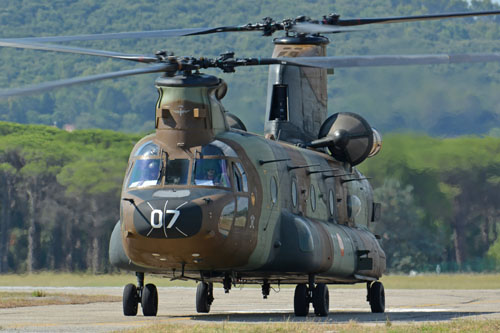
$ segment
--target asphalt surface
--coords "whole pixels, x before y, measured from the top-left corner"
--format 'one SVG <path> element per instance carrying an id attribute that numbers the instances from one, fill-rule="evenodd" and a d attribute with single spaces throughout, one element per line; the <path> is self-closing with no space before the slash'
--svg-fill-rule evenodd
<path id="1" fill-rule="evenodd" d="M 263 300 L 259 288 L 234 289 L 228 294 L 224 294 L 222 288 L 214 289 L 215 300 L 209 314 L 197 314 L 195 308 L 196 288 L 159 288 L 159 308 L 157 317 L 143 317 L 140 309 L 137 317 L 123 317 L 121 302 L 105 303 L 95 303 L 83 305 L 58 305 L 4 309 L 0 309 L 0 326 L 3 332 L 108 332 L 161 323 L 182 323 L 187 324 L 229 321 L 230 322 L 267 322 L 304 321 L 346 323 L 352 321 L 369 324 L 384 323 L 388 320 L 394 323 L 442 322 L 460 318 L 491 319 L 500 319 L 500 290 L 386 290 L 386 314 L 372 314 L 366 299 L 366 291 L 362 289 L 336 289 L 330 285 L 330 315 L 325 318 L 318 318 L 311 314 L 307 317 L 297 318 L 293 317 L 293 288 L 284 288 L 278 293 L 272 291 L 268 299 Z M 12 288 L 0 287 L 0 291 L 11 290 L 43 290 L 47 292 L 111 295 L 122 295 L 122 288 L 40 288 L 20 287 Z"/>

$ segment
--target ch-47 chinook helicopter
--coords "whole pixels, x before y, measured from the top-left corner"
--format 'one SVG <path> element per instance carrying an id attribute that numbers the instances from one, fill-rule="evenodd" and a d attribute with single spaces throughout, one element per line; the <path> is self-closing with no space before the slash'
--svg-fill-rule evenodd
<path id="1" fill-rule="evenodd" d="M 385 312 L 384 286 L 379 280 L 386 268 L 386 256 L 369 226 L 380 217 L 380 204 L 374 202 L 370 182 L 354 167 L 368 157 L 375 155 L 381 147 L 381 136 L 358 114 L 341 112 L 327 117 L 327 69 L 338 67 L 381 66 L 500 61 L 500 54 L 352 56 L 326 57 L 327 34 L 353 31 L 359 25 L 500 14 L 500 11 L 344 20 L 334 13 L 317 22 L 304 17 L 276 22 L 267 17 L 262 23 L 233 26 L 57 37 L 40 37 L 0 39 L 0 46 L 93 55 L 146 63 L 146 67 L 50 82 L 17 89 L 0 90 L 0 97 L 29 94 L 80 83 L 154 72 L 164 73 L 154 82 L 159 92 L 154 121 L 156 132 L 141 139 L 132 150 L 123 185 L 119 221 L 114 228 L 110 242 L 110 262 L 117 267 L 136 272 L 137 283 L 125 286 L 123 296 L 124 315 L 136 316 L 140 302 L 144 316 L 156 316 L 158 308 L 158 289 L 152 284 L 144 284 L 144 273 L 158 274 L 176 279 L 199 280 L 196 296 L 196 310 L 202 313 L 209 312 L 213 299 L 213 283 L 221 283 L 227 293 L 234 284 L 261 284 L 264 298 L 269 295 L 271 284 L 295 284 L 294 314 L 306 317 L 312 302 L 315 315 L 324 316 L 329 312 L 328 284 L 367 283 L 367 299 L 373 312 Z M 261 31 L 268 37 L 278 30 L 285 30 L 285 36 L 274 39 L 275 48 L 271 58 L 234 58 L 234 54 L 227 53 L 216 59 L 177 57 L 161 51 L 152 56 L 101 51 L 46 43 L 82 40 L 184 36 L 236 31 Z M 270 65 L 264 136 L 248 133 L 240 119 L 224 110 L 221 101 L 227 90 L 227 85 L 217 77 L 200 73 L 200 69 L 217 68 L 233 73 L 237 66 Z"/>

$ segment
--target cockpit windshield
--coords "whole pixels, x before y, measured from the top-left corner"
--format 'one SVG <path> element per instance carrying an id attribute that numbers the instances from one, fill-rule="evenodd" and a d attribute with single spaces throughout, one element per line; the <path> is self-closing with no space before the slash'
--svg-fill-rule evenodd
<path id="1" fill-rule="evenodd" d="M 215 141 L 202 147 L 194 153 L 194 159 L 188 158 L 170 158 L 166 152 L 162 153 L 159 147 L 152 141 L 148 141 L 139 146 L 133 156 L 133 164 L 127 183 L 127 188 L 139 188 L 159 185 L 170 186 L 186 185 L 203 186 L 211 186 L 231 188 L 230 173 L 230 164 L 237 155 L 231 147 L 221 141 L 215 140 Z"/>
<path id="2" fill-rule="evenodd" d="M 230 147 L 219 141 L 215 141 L 214 143 L 203 146 L 202 150 L 199 154 L 199 158 L 195 159 L 193 170 L 192 184 L 202 186 L 213 186 L 230 187 L 230 183 L 228 173 L 228 163 L 225 158 L 225 154 L 221 148 Z M 216 146 L 215 142 L 219 143 Z"/>
<path id="3" fill-rule="evenodd" d="M 161 167 L 161 160 L 158 158 L 154 159 L 140 159 L 136 160 L 129 180 L 128 187 L 139 187 L 152 186 L 160 184 L 161 179 L 160 175 Z"/>
<path id="4" fill-rule="evenodd" d="M 168 160 L 165 172 L 165 185 L 186 185 L 188 180 L 189 168 L 189 159 L 176 159 L 174 160 Z"/>
<path id="5" fill-rule="evenodd" d="M 227 168 L 227 161 L 223 159 L 209 159 L 205 158 L 195 160 L 194 170 L 193 175 L 194 175 L 192 183 L 195 185 L 208 186 L 216 186 L 229 187 L 230 185 Z"/>

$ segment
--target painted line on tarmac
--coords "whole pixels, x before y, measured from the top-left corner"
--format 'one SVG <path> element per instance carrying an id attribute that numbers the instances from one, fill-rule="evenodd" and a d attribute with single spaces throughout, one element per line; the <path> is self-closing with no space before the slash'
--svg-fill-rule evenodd
<path id="1" fill-rule="evenodd" d="M 392 309 L 386 309 L 385 312 L 395 313 L 414 312 L 418 312 L 416 313 L 423 312 L 421 313 L 434 312 L 448 312 L 453 311 L 452 309 L 440 308 L 436 309 L 424 308 L 396 308 Z"/>
<path id="2" fill-rule="evenodd" d="M 294 313 L 292 308 L 288 308 L 286 309 L 277 309 L 267 310 L 261 309 L 229 311 L 221 311 L 213 314 L 270 314 L 288 312 Z M 453 311 L 452 309 L 444 308 L 422 308 L 424 307 L 416 308 L 410 307 L 406 308 L 402 307 L 400 308 L 392 308 L 386 309 L 386 312 L 398 313 L 407 312 L 446 312 Z M 335 309 L 330 309 L 330 314 L 340 313 L 363 312 L 368 314 L 372 312 L 368 309 L 364 308 L 341 308 L 337 309 L 333 308 Z"/>

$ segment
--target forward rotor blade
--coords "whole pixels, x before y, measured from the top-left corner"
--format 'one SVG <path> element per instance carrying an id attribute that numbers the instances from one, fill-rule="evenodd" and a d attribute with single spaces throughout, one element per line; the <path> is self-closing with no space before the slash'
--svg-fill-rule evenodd
<path id="1" fill-rule="evenodd" d="M 97 56 L 140 62 L 147 63 L 157 62 L 159 59 L 153 56 L 133 54 L 117 53 L 117 52 L 98 50 L 61 45 L 46 44 L 44 43 L 28 42 L 24 40 L 10 39 L 0 39 L 0 46 L 17 48 L 26 49 L 30 49 L 50 51 L 79 54 Z"/>
<path id="2" fill-rule="evenodd" d="M 463 12 L 443 14 L 433 14 L 429 15 L 409 16 L 391 17 L 383 18 L 371 18 L 349 19 L 339 19 L 331 25 L 346 26 L 353 26 L 371 24 L 378 24 L 395 23 L 417 21 L 432 20 L 461 17 L 480 16 L 495 15 L 499 15 L 500 11 L 480 11 L 478 12 Z"/>
<path id="3" fill-rule="evenodd" d="M 311 23 L 297 23 L 289 29 L 298 33 L 310 34 L 325 33 L 337 33 L 348 32 L 361 31 L 365 29 L 357 28 L 349 28 L 337 26 L 328 25 Z"/>
<path id="4" fill-rule="evenodd" d="M 77 84 L 88 83 L 101 80 L 117 78 L 127 76 L 167 71 L 176 70 L 178 66 L 177 64 L 155 64 L 147 67 L 106 73 L 88 76 L 86 77 L 80 77 L 55 81 L 41 83 L 21 88 L 5 89 L 0 90 L 0 99 L 15 96 L 27 95 L 50 90 L 62 87 L 65 87 Z"/>
<path id="5" fill-rule="evenodd" d="M 227 27 L 223 27 L 211 28 L 212 27 L 198 28 L 175 29 L 167 30 L 144 31 L 132 32 L 106 33 L 102 34 L 93 34 L 69 36 L 58 36 L 36 37 L 32 37 L 9 39 L 2 39 L 6 41 L 13 40 L 21 42 L 59 42 L 78 41 L 101 40 L 144 38 L 176 37 L 183 36 L 198 35 L 230 31 L 244 31 L 244 27 L 232 26 Z"/>
<path id="6" fill-rule="evenodd" d="M 275 58 L 285 64 L 313 67 L 328 68 L 363 67 L 392 66 L 417 65 L 443 64 L 464 63 L 496 62 L 500 62 L 500 53 L 479 53 L 475 54 L 450 54 L 408 55 L 387 55 L 365 56 L 345 56 L 323 57 L 307 57 L 285 58 Z"/>

